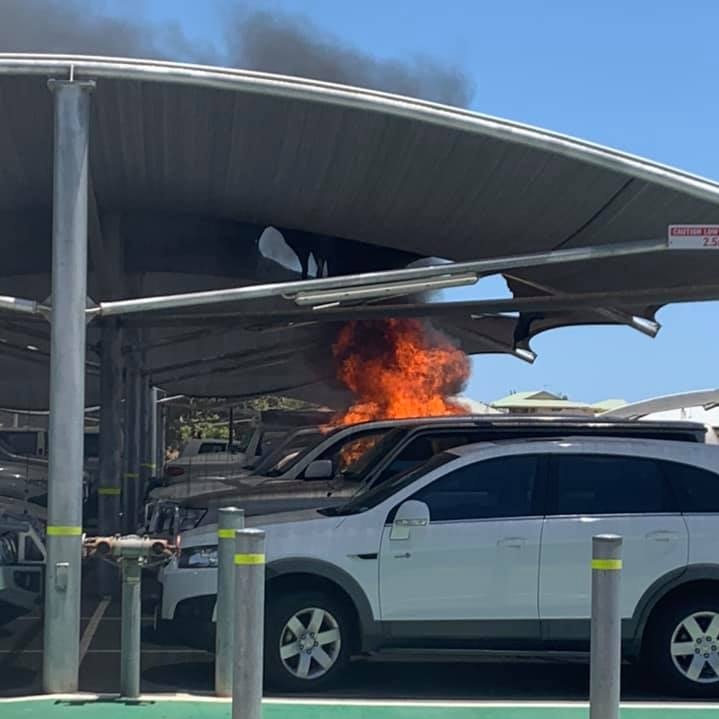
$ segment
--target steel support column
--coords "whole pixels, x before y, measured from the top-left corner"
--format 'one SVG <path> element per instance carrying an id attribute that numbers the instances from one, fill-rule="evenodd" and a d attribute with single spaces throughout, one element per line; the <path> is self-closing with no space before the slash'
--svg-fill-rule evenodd
<path id="1" fill-rule="evenodd" d="M 86 329 L 88 142 L 89 135 L 90 83 L 51 81 L 55 107 L 54 134 L 52 280 L 49 446 L 48 510 L 43 669 L 43 687 L 47 693 L 74 692 L 78 689 L 82 531 L 84 412 L 85 381 Z"/>
<path id="2" fill-rule="evenodd" d="M 121 330 L 115 321 L 105 321 L 102 328 L 101 349 L 102 353 L 100 386 L 101 396 L 99 450 L 98 523 L 98 534 L 105 536 L 113 535 L 120 531 L 122 476 L 122 343 Z M 115 568 L 107 562 L 98 562 L 99 593 L 105 596 L 111 592 L 116 574 Z"/>
<path id="3" fill-rule="evenodd" d="M 139 496 L 141 505 L 154 470 L 154 460 L 152 452 L 152 389 L 147 375 L 141 375 L 140 437 L 140 469 Z M 144 367 L 144 352 L 142 364 Z"/>
<path id="4" fill-rule="evenodd" d="M 125 416 L 125 468 L 122 492 L 123 502 L 123 530 L 127 533 L 133 533 L 137 530 L 140 501 L 141 427 L 142 383 L 142 378 L 136 359 L 131 355 L 129 365 L 126 371 L 125 392 L 126 407 Z"/>
<path id="5" fill-rule="evenodd" d="M 158 423 L 157 434 L 156 459 L 155 458 L 156 468 L 156 476 L 160 477 L 163 475 L 165 459 L 165 454 L 167 446 L 167 403 L 158 401 L 160 394 L 166 395 L 158 389 L 158 399 L 156 404 L 157 422 Z"/>
<path id="6" fill-rule="evenodd" d="M 159 391 L 156 387 L 152 387 L 150 401 L 151 403 L 150 408 L 151 412 L 150 419 L 151 426 L 150 427 L 150 454 L 153 467 L 151 475 L 153 477 L 158 476 L 160 465 L 159 454 L 160 438 L 159 440 L 160 424 L 160 406 L 157 402 L 159 398 Z"/>

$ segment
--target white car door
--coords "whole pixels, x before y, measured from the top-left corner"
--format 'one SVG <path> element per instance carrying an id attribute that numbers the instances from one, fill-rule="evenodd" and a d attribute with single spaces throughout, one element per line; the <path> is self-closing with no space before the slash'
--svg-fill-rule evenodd
<path id="1" fill-rule="evenodd" d="M 646 457 L 601 453 L 572 453 L 555 455 L 550 465 L 549 476 L 550 500 L 542 538 L 539 603 L 541 621 L 589 619 L 591 606 L 591 567 L 592 537 L 597 534 L 612 533 L 623 536 L 623 570 L 621 589 L 621 610 L 623 618 L 630 618 L 644 592 L 658 579 L 670 572 L 686 566 L 688 559 L 688 534 L 685 522 L 676 506 L 661 461 Z M 558 637 L 549 623 L 545 628 L 547 636 Z"/>
<path id="2" fill-rule="evenodd" d="M 406 538 L 398 538 L 388 523 L 384 528 L 380 552 L 380 595 L 382 621 L 438 621 L 508 619 L 538 619 L 537 593 L 540 537 L 542 520 L 536 513 L 536 501 L 540 480 L 540 462 L 535 455 L 517 455 L 483 460 L 454 469 L 417 492 L 412 498 L 429 506 L 430 520 L 426 526 L 412 526 Z"/>

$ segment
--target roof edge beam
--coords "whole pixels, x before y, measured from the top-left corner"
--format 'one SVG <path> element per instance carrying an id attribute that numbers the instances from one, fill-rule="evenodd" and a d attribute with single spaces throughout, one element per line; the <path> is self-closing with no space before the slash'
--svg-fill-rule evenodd
<path id="1" fill-rule="evenodd" d="M 110 316 L 259 299 L 279 296 L 290 300 L 303 291 L 340 289 L 344 291 L 396 282 L 424 279 L 443 278 L 464 274 L 489 275 L 514 269 L 602 259 L 663 251 L 668 249 L 668 242 L 666 238 L 652 240 L 567 249 L 426 267 L 384 271 L 309 280 L 246 286 L 225 289 L 105 302 L 87 310 L 88 317 Z"/>
<path id="2" fill-rule="evenodd" d="M 625 325 L 653 339 L 656 337 L 661 328 L 661 324 L 653 320 L 644 317 L 636 316 L 622 310 L 617 309 L 610 306 L 601 305 L 595 308 L 597 313 L 613 322 Z M 512 274 L 507 274 L 506 277 L 520 283 L 537 290 L 544 292 L 553 297 L 561 297 L 567 295 L 552 287 Z"/>

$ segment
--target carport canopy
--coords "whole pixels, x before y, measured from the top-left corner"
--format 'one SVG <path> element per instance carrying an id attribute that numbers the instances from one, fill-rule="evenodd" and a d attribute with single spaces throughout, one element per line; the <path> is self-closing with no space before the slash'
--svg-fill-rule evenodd
<path id="1" fill-rule="evenodd" d="M 144 366 L 155 384 L 174 394 L 238 397 L 277 392 L 334 405 L 342 399 L 328 350 L 339 324 L 351 318 L 406 315 L 431 318 L 470 353 L 506 352 L 531 362 L 530 339 L 539 332 L 566 325 L 605 323 L 629 325 L 653 335 L 656 310 L 668 302 L 719 298 L 719 252 L 666 249 L 668 224 L 719 225 L 719 184 L 656 163 L 538 128 L 413 99 L 308 80 L 234 70 L 135 60 L 39 55 L 0 55 L 0 231 L 4 250 L 0 270 L 0 294 L 51 304 L 53 103 L 47 78 L 93 80 L 90 145 L 87 405 L 99 403 L 98 342 L 103 315 L 116 317 L 126 329 L 125 353 L 144 347 Z M 44 410 L 48 403 L 49 329 L 39 307 L 18 315 L 9 301 L 0 315 L 0 406 Z M 470 282 L 498 272 L 504 275 L 514 298 L 484 302 L 428 303 L 419 291 Z M 141 313 L 121 300 L 252 286 L 275 288 L 251 298 L 238 294 L 203 306 L 146 304 Z M 360 273 L 385 273 L 421 265 L 426 258 L 441 258 L 445 263 L 417 280 L 405 275 L 374 275 L 378 295 L 369 297 Z"/>

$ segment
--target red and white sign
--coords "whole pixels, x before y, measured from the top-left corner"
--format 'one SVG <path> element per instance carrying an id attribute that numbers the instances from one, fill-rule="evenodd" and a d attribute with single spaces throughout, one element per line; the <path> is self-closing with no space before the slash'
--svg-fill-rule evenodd
<path id="1" fill-rule="evenodd" d="M 668 244 L 670 248 L 679 249 L 715 249 L 719 250 L 719 225 L 670 225 L 668 228 Z"/>

